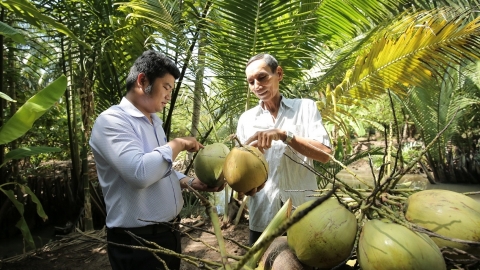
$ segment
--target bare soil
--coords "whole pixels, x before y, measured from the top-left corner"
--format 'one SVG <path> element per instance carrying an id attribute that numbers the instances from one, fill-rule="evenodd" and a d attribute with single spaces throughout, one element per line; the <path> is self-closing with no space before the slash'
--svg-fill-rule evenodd
<path id="1" fill-rule="evenodd" d="M 18 270 L 23 269 L 28 269 L 45 270 L 49 269 L 66 270 L 80 270 L 87 269 L 104 270 L 111 269 L 106 250 L 106 245 L 104 242 L 106 234 L 104 229 L 85 233 L 76 232 L 63 237 L 63 239 L 52 242 L 35 251 L 5 259 L 0 265 L 0 269 Z M 198 258 L 216 262 L 220 262 L 220 256 L 218 251 L 213 248 L 218 248 L 217 240 L 213 233 L 213 228 L 208 220 L 200 218 L 188 219 L 182 219 L 182 223 L 187 225 L 204 224 L 198 227 L 201 230 L 193 230 L 182 235 L 182 255 L 188 255 L 194 261 Z M 232 254 L 238 256 L 245 254 L 246 250 L 237 244 L 247 246 L 249 233 L 247 220 L 243 219 L 238 225 L 231 225 L 222 229 L 222 234 L 225 239 L 226 249 Z M 192 264 L 182 260 L 181 270 L 199 269 L 198 267 Z M 187 226 L 182 226 L 183 231 L 187 229 Z M 212 248 L 209 248 L 205 245 L 210 245 Z"/>

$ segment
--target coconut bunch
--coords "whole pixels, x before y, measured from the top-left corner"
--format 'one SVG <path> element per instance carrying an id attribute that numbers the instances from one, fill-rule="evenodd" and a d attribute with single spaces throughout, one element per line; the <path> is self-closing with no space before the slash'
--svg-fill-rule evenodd
<path id="1" fill-rule="evenodd" d="M 318 190 L 317 199 L 298 206 L 291 216 L 278 227 L 287 232 L 287 243 L 288 247 L 305 269 L 329 269 L 336 268 L 351 260 L 361 269 L 444 269 L 463 266 L 467 269 L 480 269 L 480 203 L 463 194 L 446 190 L 421 190 L 399 182 L 427 150 L 429 146 L 404 170 L 398 172 L 387 170 L 384 177 L 378 175 L 371 184 L 361 179 L 352 172 L 352 176 L 365 185 L 363 189 L 351 187 L 340 179 L 326 179 L 333 185 L 331 189 Z M 268 261 L 259 264 L 258 269 L 274 269 L 275 261 Z M 263 233 L 269 235 L 282 235 L 274 230 Z M 348 172 L 348 168 L 331 156 L 331 160 L 338 163 Z M 309 169 L 319 176 L 323 176 L 312 168 Z M 268 253 L 263 258 L 273 258 Z"/>
<path id="2" fill-rule="evenodd" d="M 480 203 L 463 194 L 445 190 L 432 190 L 414 191 L 400 203 L 395 202 L 395 208 L 380 201 L 367 208 L 354 210 L 336 196 L 343 193 L 339 187 L 336 191 L 325 194 L 315 201 L 309 201 L 297 207 L 294 212 L 280 222 L 276 221 L 277 225 L 267 229 L 253 248 L 266 244 L 266 250 L 256 269 L 332 269 L 340 266 L 350 260 L 356 263 L 360 269 L 447 269 L 447 265 L 454 265 L 460 262 L 476 270 L 479 266 L 480 248 Z M 288 236 L 279 236 L 286 231 Z M 320 204 L 317 200 L 324 200 Z M 402 197 L 397 195 L 397 200 Z M 252 262 L 249 266 L 256 265 Z"/>
<path id="3" fill-rule="evenodd" d="M 350 173 L 367 188 L 354 188 L 337 178 L 327 179 L 332 187 L 328 189 L 317 190 L 316 199 L 297 206 L 292 206 L 289 199 L 284 205 L 255 244 L 247 253 L 225 269 L 334 269 L 350 261 L 361 269 L 444 269 L 461 266 L 470 269 L 478 269 L 480 265 L 480 203 L 461 193 L 443 190 L 419 190 L 398 182 L 418 160 L 414 160 L 408 167 L 400 172 L 390 171 L 385 172 L 386 177 L 377 176 L 371 184 Z M 247 149 L 237 149 L 235 156 L 227 164 L 226 159 L 234 150 L 233 148 L 225 157 L 222 169 L 224 179 L 231 185 L 235 187 L 235 182 L 228 179 L 240 179 L 248 172 L 236 172 L 241 166 L 248 167 L 247 159 L 261 160 L 261 156 Z M 250 187 L 261 186 L 267 177 L 268 167 L 260 161 L 254 169 L 265 174 Z M 339 163 L 348 172 L 348 168 L 331 156 L 331 161 Z M 313 167 L 308 169 L 321 176 Z M 236 174 L 237 178 L 231 176 L 227 177 L 228 173 Z"/>

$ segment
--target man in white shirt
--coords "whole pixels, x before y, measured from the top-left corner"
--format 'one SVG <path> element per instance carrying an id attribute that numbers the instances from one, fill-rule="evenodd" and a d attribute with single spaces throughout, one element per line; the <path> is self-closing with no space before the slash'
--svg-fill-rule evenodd
<path id="1" fill-rule="evenodd" d="M 181 190 L 189 185 L 195 189 L 206 191 L 220 191 L 223 187 L 211 189 L 197 179 L 189 177 L 172 169 L 172 163 L 180 152 L 185 150 L 191 152 L 197 151 L 204 146 L 192 137 L 176 138 L 168 142 L 162 127 L 162 120 L 155 114 L 162 110 L 170 100 L 175 81 L 181 75 L 175 63 L 162 54 L 151 50 L 143 53 L 133 64 L 126 81 L 127 94 L 119 104 L 111 107 L 99 115 L 93 127 L 90 142 L 96 164 L 98 177 L 104 197 L 107 213 L 106 222 L 107 228 L 108 254 L 112 269 L 164 269 L 164 265 L 149 252 L 124 247 L 110 243 L 129 245 L 142 245 L 129 235 L 127 231 L 181 254 L 180 234 L 171 224 L 176 221 L 183 206 L 183 200 Z M 165 262 L 169 269 L 180 269 L 180 260 L 176 257 L 156 253 Z M 147 221 L 162 222 L 164 224 L 158 224 Z"/>
<path id="2" fill-rule="evenodd" d="M 237 135 L 241 142 L 258 147 L 264 154 L 269 166 L 268 178 L 264 185 L 245 193 L 251 196 L 249 203 L 249 211 L 250 245 L 253 245 L 286 200 L 290 197 L 294 206 L 298 206 L 311 198 L 305 197 L 312 192 L 288 192 L 284 190 L 314 190 L 318 188 L 315 174 L 301 164 L 304 163 L 312 165 L 314 159 L 326 163 L 331 153 L 329 136 L 322 123 L 322 119 L 314 101 L 307 99 L 287 99 L 280 94 L 279 83 L 283 78 L 283 70 L 274 57 L 268 54 L 260 54 L 251 58 L 246 65 L 246 75 L 249 88 L 259 99 L 259 105 L 243 113 L 238 121 L 237 130 Z"/>

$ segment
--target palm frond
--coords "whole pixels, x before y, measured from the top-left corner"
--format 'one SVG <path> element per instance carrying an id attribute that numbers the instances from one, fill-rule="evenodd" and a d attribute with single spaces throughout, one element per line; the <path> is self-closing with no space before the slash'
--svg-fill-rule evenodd
<path id="1" fill-rule="evenodd" d="M 409 1 L 383 0 L 356 0 L 346 1 L 326 0 L 322 2 L 321 7 L 317 10 L 320 17 L 319 24 L 319 33 L 324 36 L 324 40 L 329 44 L 339 46 L 351 41 L 354 38 L 369 31 L 376 26 L 386 21 L 399 13 L 404 9 L 403 6 Z"/>
<path id="2" fill-rule="evenodd" d="M 476 94 L 479 89 L 475 87 L 471 88 L 465 84 L 465 75 L 458 68 L 449 68 L 445 73 L 444 79 L 441 83 L 431 82 L 429 89 L 416 87 L 411 89 L 408 94 L 407 98 L 401 98 L 396 96 L 397 100 L 401 102 L 406 110 L 414 121 L 418 129 L 420 129 L 426 144 L 429 144 L 442 129 L 453 119 L 452 123 L 442 135 L 440 139 L 429 152 L 429 156 L 438 162 L 443 162 L 446 153 L 445 148 L 450 140 L 462 132 L 461 131 L 466 124 L 461 122 L 466 112 L 465 108 L 480 104 L 480 95 Z M 459 94 L 462 92 L 468 92 L 472 91 L 473 95 Z"/>
<path id="3" fill-rule="evenodd" d="M 335 97 L 340 103 L 347 95 L 354 98 L 365 97 L 375 97 L 385 92 L 387 88 L 399 94 L 405 93 L 405 86 L 420 86 L 434 78 L 439 78 L 439 74 L 448 66 L 466 61 L 479 59 L 480 51 L 480 17 L 468 22 L 465 13 L 450 19 L 445 18 L 445 10 L 430 12 L 423 12 L 399 21 L 399 25 L 403 25 L 408 21 L 408 26 L 399 37 L 390 38 L 387 34 L 375 42 L 368 51 L 358 57 L 353 68 L 347 72 L 344 81 L 340 84 L 327 96 L 327 101 Z M 417 24 L 414 18 L 421 18 L 423 24 Z"/>
<path id="4" fill-rule="evenodd" d="M 326 176 L 325 178 L 319 178 L 318 180 L 320 188 L 324 188 L 328 185 L 329 181 L 326 178 L 334 178 L 336 178 L 338 173 L 344 169 L 342 166 L 335 162 L 331 161 L 327 163 L 314 162 L 314 167 L 317 171 Z M 375 147 L 364 151 L 361 151 L 353 155 L 347 155 L 343 157 L 340 161 L 344 166 L 348 166 L 362 159 L 372 156 L 380 156 L 384 154 L 384 147 Z"/>
<path id="5" fill-rule="evenodd" d="M 265 52 L 270 53 L 275 56 L 284 69 L 285 75 L 281 86 L 285 95 L 290 94 L 285 90 L 285 85 L 291 85 L 294 80 L 302 76 L 302 71 L 312 66 L 318 38 L 315 27 L 317 23 L 316 10 L 321 2 L 317 1 L 289 1 L 281 0 L 269 1 L 233 0 L 216 2 L 217 9 L 211 15 L 210 20 L 214 20 L 209 29 L 209 38 L 211 42 L 206 50 L 209 56 L 209 66 L 226 89 L 222 94 L 226 102 L 232 109 L 229 113 L 236 115 L 259 101 L 255 98 L 250 96 L 246 82 L 244 71 L 247 60 L 252 56 L 258 53 Z"/>

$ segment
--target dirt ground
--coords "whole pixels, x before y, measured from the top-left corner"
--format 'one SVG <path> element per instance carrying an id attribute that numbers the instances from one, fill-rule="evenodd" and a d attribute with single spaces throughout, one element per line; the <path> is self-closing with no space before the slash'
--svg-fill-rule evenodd
<path id="1" fill-rule="evenodd" d="M 79 270 L 87 269 L 104 270 L 111 269 L 106 252 L 105 235 L 105 230 L 97 230 L 87 234 L 73 233 L 63 237 L 63 239 L 52 242 L 34 252 L 9 258 L 3 261 L 0 266 L 0 269 L 16 270 L 25 269 L 45 270 L 49 269 L 64 270 Z M 220 262 L 220 256 L 218 251 L 209 248 L 205 245 L 209 245 L 214 248 L 218 248 L 216 237 L 212 234 L 213 230 L 211 223 L 207 219 L 198 218 L 194 219 L 182 219 L 182 223 L 187 225 L 204 224 L 198 227 L 202 230 L 194 230 L 182 235 L 182 254 L 194 257 L 208 260 L 216 262 Z M 243 218 L 238 225 L 231 225 L 222 229 L 222 234 L 225 239 L 226 249 L 232 254 L 238 256 L 245 254 L 246 250 L 238 245 L 248 245 L 248 222 Z M 181 270 L 190 270 L 199 268 L 182 259 Z M 181 226 L 183 230 L 188 228 L 185 226 Z"/>
<path id="2" fill-rule="evenodd" d="M 78 232 L 64 236 L 62 239 L 54 241 L 35 251 L 21 255 L 0 260 L 0 270 L 7 270 L 34 269 L 39 270 L 53 269 L 60 270 L 72 270 L 89 269 L 102 270 L 111 269 L 106 252 L 105 235 L 105 230 L 98 230 L 85 235 Z M 203 230 L 193 230 L 182 236 L 182 254 L 216 262 L 220 262 L 220 253 L 212 248 L 218 248 L 217 240 L 214 235 L 207 232 L 214 232 L 209 220 L 198 217 L 196 218 L 182 219 L 182 224 L 189 225 L 205 223 L 198 227 Z M 249 236 L 248 223 L 248 219 L 242 219 L 239 225 L 234 225 L 226 226 L 222 230 L 222 234 L 225 239 L 226 248 L 229 254 L 240 256 L 245 254 L 246 250 L 238 245 L 247 245 Z M 434 185 L 426 188 L 435 188 L 455 190 L 460 192 L 473 191 L 480 191 L 480 185 L 467 186 L 455 185 Z M 358 175 L 367 175 L 371 174 L 370 169 L 367 162 L 356 162 L 349 168 Z M 199 268 L 182 260 L 181 270 L 190 270 Z M 411 181 L 420 181 L 425 182 L 425 185 L 429 185 L 424 175 L 413 176 L 418 180 L 408 180 Z M 474 198 L 480 202 L 480 194 Z M 182 229 L 186 229 L 185 225 Z M 207 247 L 208 244 L 211 248 Z"/>

